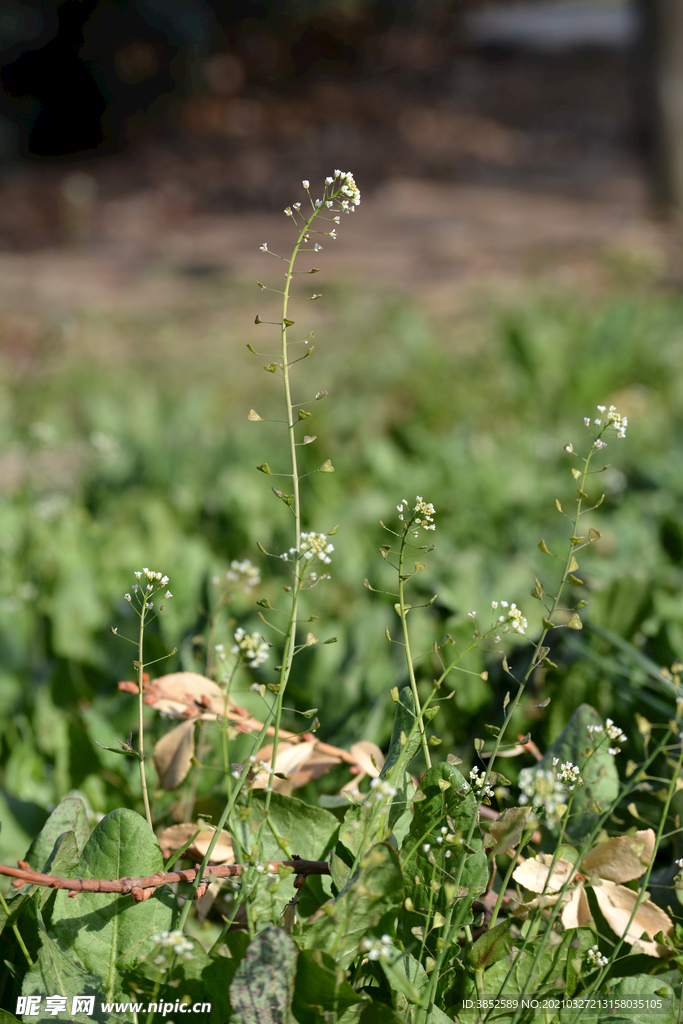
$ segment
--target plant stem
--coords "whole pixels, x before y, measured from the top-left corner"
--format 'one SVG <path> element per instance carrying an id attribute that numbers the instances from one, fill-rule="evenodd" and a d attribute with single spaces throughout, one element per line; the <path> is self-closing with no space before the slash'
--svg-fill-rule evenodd
<path id="1" fill-rule="evenodd" d="M 145 598 L 143 593 L 142 607 L 140 613 L 140 621 L 138 645 L 138 660 L 137 664 L 138 680 L 138 710 L 139 714 L 138 753 L 140 774 L 145 814 L 149 826 L 153 831 L 153 824 L 148 794 L 144 761 L 144 705 L 143 678 L 144 664 L 143 660 L 144 646 L 144 629 L 146 606 Z"/>
<path id="2" fill-rule="evenodd" d="M 13 922 L 11 926 L 18 944 L 29 966 L 33 966 L 33 961 L 25 944 L 17 925 Z M 11 911 L 1 891 L 0 893 L 0 903 L 8 918 L 11 916 Z"/>
<path id="3" fill-rule="evenodd" d="M 399 578 L 399 603 L 406 661 L 415 707 L 415 711 L 419 725 L 421 744 L 427 768 L 431 768 L 431 760 L 424 721 L 421 711 L 420 702 L 410 645 L 410 640 L 407 619 L 407 611 L 404 590 L 406 580 L 404 578 L 404 564 L 406 541 L 408 530 L 406 525 L 403 532 L 400 551 L 398 572 Z"/>
<path id="4" fill-rule="evenodd" d="M 578 490 L 577 505 L 572 527 L 572 533 L 561 579 L 557 592 L 545 617 L 546 622 L 551 623 L 552 617 L 557 610 L 564 587 L 571 572 L 575 571 L 573 565 L 575 552 L 590 542 L 582 543 L 578 541 L 577 532 L 580 517 L 583 511 L 583 501 L 588 470 L 592 456 L 597 449 L 594 444 L 585 460 L 583 472 Z M 509 724 L 534 669 L 542 662 L 545 655 L 542 651 L 545 639 L 552 625 L 544 625 L 524 677 L 518 684 L 518 690 L 508 706 L 502 727 L 495 739 L 493 749 L 489 758 L 482 789 L 484 793 L 496 758 Z M 426 995 L 425 1023 L 428 1019 L 434 1005 L 438 981 L 446 956 L 454 941 L 464 912 L 460 910 L 455 914 L 457 903 L 449 907 L 443 933 L 445 940 L 437 958 L 437 962 L 430 976 L 429 985 Z M 478 824 L 478 814 L 474 814 L 464 843 L 469 847 Z M 456 890 L 460 887 L 462 875 L 465 869 L 466 857 L 461 862 L 455 882 Z"/>

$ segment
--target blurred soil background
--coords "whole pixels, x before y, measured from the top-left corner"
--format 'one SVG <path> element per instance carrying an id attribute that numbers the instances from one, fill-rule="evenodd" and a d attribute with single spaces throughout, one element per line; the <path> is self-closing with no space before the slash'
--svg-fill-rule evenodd
<path id="1" fill-rule="evenodd" d="M 327 530 L 339 522 L 331 584 L 314 591 L 322 637 L 339 636 L 338 644 L 312 646 L 298 658 L 290 687 L 293 707 L 320 709 L 320 737 L 345 746 L 360 738 L 386 744 L 393 719 L 388 690 L 404 680 L 390 599 L 362 587 L 392 588 L 378 551 L 396 502 L 419 493 L 437 506 L 437 550 L 414 584 L 417 602 L 439 595 L 430 612 L 414 616 L 414 650 L 427 651 L 448 632 L 465 645 L 472 631 L 468 612 L 502 599 L 519 603 L 535 636 L 540 620 L 529 594 L 535 574 L 551 589 L 556 581 L 536 544 L 567 545 L 555 498 L 574 493 L 565 445 L 588 443 L 581 420 L 607 400 L 632 420 L 594 488 L 606 501 L 591 519 L 604 538 L 589 552 L 573 602 L 589 597 L 584 631 L 553 630 L 552 657 L 563 673 L 538 669 L 530 701 L 553 697 L 549 710 L 521 709 L 514 729 L 545 748 L 583 699 L 625 726 L 637 708 L 665 721 L 674 708 L 660 669 L 683 655 L 683 316 L 679 228 L 657 164 L 636 8 L 621 2 L 474 3 L 361 0 L 222 3 L 217 0 L 0 0 L 0 782 L 0 858 L 20 857 L 51 806 L 76 787 L 98 813 L 139 804 L 139 781 L 130 761 L 108 751 L 134 727 L 132 700 L 115 685 L 131 676 L 130 651 L 108 628 L 133 635 L 134 623 L 123 595 L 143 564 L 169 574 L 174 598 L 149 633 L 149 658 L 180 650 L 158 670 L 203 669 L 215 584 L 234 557 L 258 560 L 265 580 L 258 593 L 236 599 L 215 637 L 229 647 L 235 623 L 260 631 L 254 597 L 277 601 L 285 569 L 258 556 L 257 541 L 275 553 L 291 547 L 289 515 L 254 466 L 287 458 L 277 424 L 246 422 L 251 405 L 267 420 L 280 416 L 274 378 L 245 347 L 275 348 L 264 321 L 280 314 L 254 280 L 278 287 L 279 264 L 258 247 L 287 251 L 293 227 L 282 211 L 336 168 L 354 172 L 363 201 L 316 258 L 322 301 L 296 309 L 304 338 L 314 328 L 316 353 L 300 367 L 297 401 L 328 389 L 311 422 L 319 439 L 304 448 L 306 529 Z M 507 681 L 498 659 L 477 652 L 436 722 L 443 750 L 472 763 L 472 736 L 499 719 Z M 155 814 L 160 823 L 179 813 L 175 794 L 156 791 Z M 215 775 L 201 774 L 199 808 L 211 814 Z M 234 695 L 259 715 L 263 706 L 244 678 Z M 431 653 L 418 661 L 427 691 L 440 668 Z M 518 637 L 509 658 L 513 670 L 528 657 Z M 347 780 L 333 774 L 320 784 L 333 793 Z M 168 727 L 150 716 L 152 740 Z M 336 473 L 313 474 L 330 457 Z"/>
<path id="2" fill-rule="evenodd" d="M 192 290 L 192 280 L 221 273 L 250 277 L 263 266 L 254 240 L 285 244 L 288 225 L 273 214 L 298 197 L 300 179 L 321 180 L 333 167 L 351 168 L 364 191 L 363 216 L 325 258 L 334 278 L 382 282 L 458 304 L 463 289 L 549 276 L 599 288 L 615 262 L 644 264 L 658 276 L 670 272 L 674 242 L 656 215 L 648 182 L 636 55 L 637 11 L 626 3 L 455 4 L 337 0 L 307 4 L 225 3 L 210 0 L 21 3 L 15 0 L 0 9 L 4 46 L 0 108 L 0 239 L 3 299 L 62 305 L 159 302 L 159 270 L 167 274 L 169 302 Z"/>

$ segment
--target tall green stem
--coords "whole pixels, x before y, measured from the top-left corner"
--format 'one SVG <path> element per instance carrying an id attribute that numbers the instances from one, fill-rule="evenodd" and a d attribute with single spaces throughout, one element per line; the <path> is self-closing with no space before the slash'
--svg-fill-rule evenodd
<path id="1" fill-rule="evenodd" d="M 424 720 L 421 709 L 410 644 L 410 639 L 407 618 L 408 609 L 406 605 L 404 592 L 405 584 L 404 564 L 407 529 L 405 527 L 402 539 L 399 557 L 399 604 L 406 660 L 414 702 L 423 753 L 427 768 L 431 768 L 431 760 Z"/>
<path id="2" fill-rule="evenodd" d="M 144 761 L 145 757 L 144 750 L 144 700 L 143 685 L 144 663 L 143 659 L 144 649 L 144 630 L 146 603 L 143 596 L 139 628 L 137 669 L 138 675 L 138 727 L 138 756 L 143 799 L 146 819 L 150 828 L 153 829 L 153 825 L 148 793 Z"/>

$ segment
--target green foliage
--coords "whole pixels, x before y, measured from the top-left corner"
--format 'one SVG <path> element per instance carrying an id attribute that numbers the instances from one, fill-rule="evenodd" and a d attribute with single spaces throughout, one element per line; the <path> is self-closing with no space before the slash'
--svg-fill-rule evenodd
<path id="1" fill-rule="evenodd" d="M 74 899 L 62 890 L 57 892 L 52 912 L 52 927 L 57 940 L 85 970 L 99 974 L 104 1000 L 120 999 L 123 993 L 121 972 L 132 968 L 153 949 L 152 934 L 171 928 L 175 902 L 168 891 L 160 889 L 148 900 L 137 904 L 131 895 L 82 892 Z M 158 842 L 142 817 L 126 808 L 109 813 L 96 827 L 82 853 L 77 873 L 78 877 L 93 879 L 150 876 L 164 868 Z"/>

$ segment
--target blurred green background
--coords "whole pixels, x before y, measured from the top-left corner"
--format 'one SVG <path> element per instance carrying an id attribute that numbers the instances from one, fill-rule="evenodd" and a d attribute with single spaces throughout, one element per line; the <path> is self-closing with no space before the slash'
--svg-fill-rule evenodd
<path id="1" fill-rule="evenodd" d="M 339 523 L 330 580 L 307 595 L 304 612 L 321 616 L 312 628 L 321 639 L 337 635 L 338 644 L 309 648 L 296 659 L 287 705 L 319 709 L 320 738 L 346 747 L 359 738 L 386 744 L 392 722 L 389 688 L 407 681 L 400 647 L 385 640 L 399 625 L 390 599 L 363 587 L 394 590 L 393 574 L 378 553 L 385 536 L 378 521 L 397 526 L 395 504 L 418 493 L 437 507 L 435 548 L 414 585 L 412 604 L 439 595 L 431 608 L 411 614 L 414 650 L 425 694 L 438 670 L 431 646 L 449 632 L 461 646 L 471 633 L 471 609 L 487 624 L 491 599 L 516 601 L 528 618 L 531 639 L 540 632 L 540 605 L 529 596 L 536 575 L 551 591 L 559 566 L 537 549 L 542 536 L 553 551 L 565 552 L 569 524 L 555 510 L 556 497 L 571 512 L 575 494 L 567 443 L 582 453 L 590 442 L 582 417 L 597 415 L 596 404 L 612 403 L 630 419 L 626 440 L 612 441 L 603 454 L 610 468 L 592 479 L 592 496 L 606 495 L 604 505 L 589 517 L 603 539 L 578 559 L 586 588 L 570 596 L 588 599 L 583 633 L 557 630 L 550 639 L 557 670 L 536 672 L 528 705 L 552 697 L 549 709 L 524 708 L 515 724 L 543 749 L 584 699 L 626 727 L 636 710 L 666 719 L 674 706 L 656 672 L 683 652 L 683 450 L 683 301 L 675 291 L 618 279 L 599 298 L 565 290 L 558 299 L 535 288 L 505 301 L 474 294 L 458 316 L 446 318 L 405 293 L 332 284 L 299 322 L 316 330 L 316 352 L 296 369 L 296 402 L 328 389 L 305 428 L 319 439 L 301 450 L 306 470 L 330 457 L 337 472 L 309 477 L 303 486 L 305 528 L 324 532 Z M 291 546 L 292 517 L 255 466 L 286 467 L 286 435 L 281 424 L 247 422 L 252 405 L 265 419 L 283 416 L 279 383 L 244 346 L 275 347 L 274 328 L 253 325 L 253 283 L 218 273 L 201 280 L 182 309 L 110 314 L 83 307 L 61 321 L 25 323 L 20 353 L 5 345 L 0 411 L 0 600 L 1 814 L 0 855 L 4 862 L 20 856 L 49 808 L 74 787 L 85 793 L 97 814 L 140 800 L 133 763 L 103 750 L 135 729 L 136 701 L 115 685 L 132 677 L 133 648 L 109 633 L 110 625 L 134 637 L 136 621 L 122 596 L 143 564 L 169 574 L 174 598 L 149 632 L 149 658 L 178 646 L 178 655 L 154 667 L 157 674 L 181 668 L 201 671 L 207 606 L 231 559 L 248 557 L 260 567 L 265 582 L 250 597 L 240 597 L 221 621 L 216 640 L 229 642 L 234 623 L 269 634 L 257 617 L 256 599 L 276 601 L 286 580 L 281 562 L 260 555 L 256 542 L 277 553 Z M 450 677 L 455 693 L 434 721 L 439 757 L 451 752 L 472 763 L 472 740 L 486 722 L 499 722 L 506 683 L 498 657 L 480 652 L 464 663 L 471 672 Z M 504 643 L 513 669 L 523 671 L 531 648 L 519 637 Z M 234 696 L 258 713 L 262 706 L 244 674 Z M 150 734 L 159 736 L 169 725 L 150 712 Z M 277 659 L 275 651 L 257 678 L 269 683 Z M 216 778 L 205 772 L 199 792 L 209 796 Z M 156 806 L 159 816 L 175 813 L 168 795 Z M 332 792 L 343 780 L 331 775 L 321 786 Z M 291 714 L 287 725 L 304 728 Z"/>

